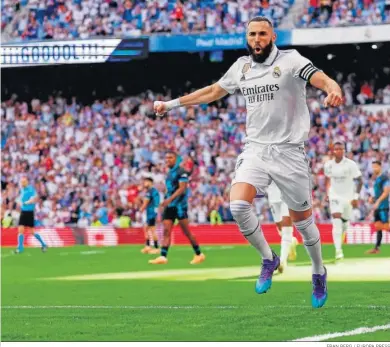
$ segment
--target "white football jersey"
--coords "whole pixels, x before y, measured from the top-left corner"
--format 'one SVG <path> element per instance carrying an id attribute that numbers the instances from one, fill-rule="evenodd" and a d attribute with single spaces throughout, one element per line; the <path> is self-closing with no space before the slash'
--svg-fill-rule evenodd
<path id="1" fill-rule="evenodd" d="M 276 185 L 274 181 L 272 181 L 270 185 L 268 187 L 268 192 L 267 190 L 268 195 L 268 199 L 269 203 L 273 203 L 280 202 L 282 201 L 281 196 L 281 192 L 277 185 Z"/>
<path id="2" fill-rule="evenodd" d="M 221 87 L 232 95 L 239 88 L 245 99 L 247 112 L 246 125 L 247 141 L 262 144 L 278 144 L 282 143 L 301 144 L 308 139 L 310 127 L 310 116 L 306 100 L 306 83 L 317 70 L 307 58 L 302 56 L 295 50 L 280 50 L 275 46 L 264 63 L 255 63 L 250 56 L 243 56 L 238 59 L 218 82 Z"/>
<path id="3" fill-rule="evenodd" d="M 330 160 L 325 163 L 324 170 L 325 175 L 330 178 L 330 183 L 329 196 L 346 200 L 350 201 L 354 199 L 355 192 L 355 188 L 354 179 L 356 179 L 362 175 L 360 170 L 356 163 L 349 159 L 344 157 L 338 164 L 334 159 Z"/>

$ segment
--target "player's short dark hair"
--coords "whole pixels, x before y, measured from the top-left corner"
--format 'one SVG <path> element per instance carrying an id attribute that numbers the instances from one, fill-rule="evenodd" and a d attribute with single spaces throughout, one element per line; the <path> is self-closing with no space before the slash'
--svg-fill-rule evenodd
<path id="1" fill-rule="evenodd" d="M 336 141 L 333 146 L 339 145 L 343 147 L 345 147 L 344 143 L 343 143 L 340 141 Z"/>
<path id="2" fill-rule="evenodd" d="M 264 16 L 256 16 L 249 20 L 249 22 L 247 24 L 248 27 L 251 22 L 267 22 L 271 28 L 273 28 L 273 24 L 271 20 L 268 18 Z"/>
<path id="3" fill-rule="evenodd" d="M 144 180 L 150 181 L 152 184 L 154 181 L 152 177 L 151 177 L 145 177 Z"/>
<path id="4" fill-rule="evenodd" d="M 372 162 L 372 164 L 376 164 L 380 166 L 382 165 L 381 161 L 377 160 L 376 160 Z"/>

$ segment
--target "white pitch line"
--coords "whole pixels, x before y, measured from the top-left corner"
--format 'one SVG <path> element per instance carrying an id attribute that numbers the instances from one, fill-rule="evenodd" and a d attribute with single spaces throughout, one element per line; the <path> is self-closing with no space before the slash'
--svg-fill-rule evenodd
<path id="1" fill-rule="evenodd" d="M 102 305 L 98 306 L 94 305 L 48 305 L 44 306 L 40 305 L 36 306 L 30 305 L 17 305 L 15 306 L 1 306 L 1 309 L 240 309 L 238 308 L 244 309 L 249 307 L 245 306 L 235 306 L 219 305 L 211 306 L 189 305 L 154 305 L 134 306 L 136 305 L 128 306 L 118 306 Z M 338 306 L 327 306 L 326 309 L 352 309 L 356 308 L 377 309 L 390 309 L 390 305 L 342 305 Z M 264 306 L 260 306 L 259 309 L 284 309 L 288 308 L 297 309 L 312 309 L 311 306 L 297 305 L 266 305 Z"/>
<path id="2" fill-rule="evenodd" d="M 77 305 L 53 305 L 51 306 L 2 306 L 1 309 L 233 309 L 240 308 L 237 306 L 157 306 L 159 305 L 153 306 L 154 305 L 148 306 L 99 306 Z"/>
<path id="3" fill-rule="evenodd" d="M 390 324 L 386 324 L 386 325 L 375 326 L 370 328 L 371 327 L 361 327 L 353 330 L 342 332 L 319 335 L 292 340 L 292 341 L 296 342 L 323 341 L 335 338 L 346 336 L 350 336 L 359 335 L 363 334 L 370 333 L 382 330 L 390 330 Z"/>

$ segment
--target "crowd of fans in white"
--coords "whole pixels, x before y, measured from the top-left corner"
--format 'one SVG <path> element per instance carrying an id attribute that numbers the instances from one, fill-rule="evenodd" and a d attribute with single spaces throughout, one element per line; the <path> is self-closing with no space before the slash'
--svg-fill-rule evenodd
<path id="1" fill-rule="evenodd" d="M 174 0 L 23 0 L 4 0 L 2 15 L 3 30 L 9 23 L 12 27 L 11 38 L 15 40 L 88 38 L 96 36 L 113 36 L 120 37 L 163 32 L 175 34 L 211 31 L 215 33 L 229 32 L 245 32 L 245 24 L 252 16 L 263 15 L 272 19 L 276 28 L 294 0 L 190 0 L 186 1 Z M 12 21 L 16 13 L 25 7 L 28 12 L 23 12 L 17 22 Z"/>
<path id="2" fill-rule="evenodd" d="M 198 32 L 229 33 L 244 32 L 246 24 L 249 18 L 260 15 L 266 16 L 272 19 L 276 28 L 295 0 L 131 0 L 2 0 L 2 30 L 9 26 L 7 30 L 12 41 L 54 39 L 60 40 L 77 38 L 84 39 L 99 36 L 108 36 L 123 37 L 154 33 L 164 33 L 181 34 Z M 390 0 L 308 0 L 304 12 L 297 19 L 296 26 L 301 27 L 320 27 L 379 24 L 390 23 Z"/>

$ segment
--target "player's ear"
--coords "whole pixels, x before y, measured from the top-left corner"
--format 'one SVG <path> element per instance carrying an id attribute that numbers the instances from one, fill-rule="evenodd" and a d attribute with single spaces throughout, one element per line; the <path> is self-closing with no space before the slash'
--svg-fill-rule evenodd
<path id="1" fill-rule="evenodd" d="M 275 32 L 272 34 L 272 40 L 274 44 L 276 41 L 277 35 Z"/>

